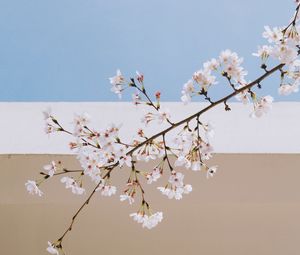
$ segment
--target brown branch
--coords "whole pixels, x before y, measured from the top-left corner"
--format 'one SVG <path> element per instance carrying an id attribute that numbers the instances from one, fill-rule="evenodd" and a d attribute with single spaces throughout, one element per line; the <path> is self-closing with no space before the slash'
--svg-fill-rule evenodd
<path id="1" fill-rule="evenodd" d="M 59 244 L 61 245 L 62 242 L 67 233 L 71 231 L 76 218 L 85 206 L 88 205 L 89 202 L 91 198 L 92 198 L 96 191 L 99 187 L 102 182 L 101 180 L 95 187 L 88 197 L 81 206 L 76 212 L 72 218 L 72 220 L 69 226 L 63 234 L 58 240 Z M 107 173 L 101 178 L 104 179 L 109 176 L 111 172 L 118 164 L 118 162 L 117 162 L 109 168 Z"/>
<path id="2" fill-rule="evenodd" d="M 282 30 L 282 32 L 284 35 L 290 26 L 295 26 L 296 22 L 300 7 L 300 4 L 298 4 L 296 8 L 296 10 L 293 20 L 285 27 L 286 28 Z"/>
<path id="3" fill-rule="evenodd" d="M 203 109 L 192 115 L 176 123 L 168 123 L 172 125 L 168 128 L 154 135 L 138 145 L 129 151 L 128 151 L 126 155 L 131 155 L 139 148 L 147 144 L 158 137 L 163 136 L 163 140 L 165 145 L 165 134 L 177 127 L 192 120 L 192 119 L 197 118 L 198 121 L 200 116 L 201 115 L 218 105 L 222 103 L 225 103 L 230 99 L 240 93 L 251 88 L 256 85 L 259 87 L 261 86 L 260 83 L 262 81 L 275 72 L 281 69 L 285 64 L 278 64 L 278 65 L 269 70 L 265 69 L 265 73 L 252 82 L 241 88 L 236 90 L 232 93 L 222 98 L 215 102 L 212 102 L 209 100 L 211 104 Z M 71 230 L 75 220 L 83 208 L 87 205 L 99 186 L 100 186 L 101 182 L 99 182 L 88 197 L 81 206 L 76 212 L 72 219 L 71 223 L 67 229 L 63 234 L 58 240 L 60 248 L 63 240 L 67 233 Z M 295 24 L 298 13 L 300 8 L 300 3 L 296 9 L 295 15 L 293 19 L 289 24 L 283 31 L 284 34 L 290 26 Z M 108 172 L 104 175 L 103 179 L 110 175 L 111 171 L 120 163 L 118 162 L 107 168 Z M 159 109 L 156 107 L 148 96 L 148 95 L 138 88 L 146 97 L 149 101 L 152 106 L 157 110 Z M 63 131 L 72 135 L 72 133 L 65 130 L 61 127 Z M 166 151 L 166 145 L 165 147 L 165 153 Z M 95 146 L 90 144 L 88 145 Z"/>
<path id="4" fill-rule="evenodd" d="M 164 159 L 166 159 L 170 170 L 172 173 L 173 169 L 173 168 L 169 160 L 169 158 L 167 152 L 168 147 L 167 147 L 165 138 L 165 134 L 163 134 L 163 141 L 165 154 Z"/>

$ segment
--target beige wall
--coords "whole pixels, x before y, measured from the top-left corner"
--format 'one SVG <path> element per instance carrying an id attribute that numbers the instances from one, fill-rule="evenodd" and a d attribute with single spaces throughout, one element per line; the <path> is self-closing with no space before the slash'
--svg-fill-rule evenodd
<path id="1" fill-rule="evenodd" d="M 162 197 L 156 189 L 157 184 L 147 186 L 148 198 L 155 210 L 163 210 L 165 218 L 162 223 L 151 231 L 143 229 L 131 220 L 128 215 L 137 209 L 137 205 L 131 206 L 118 202 L 118 196 L 111 198 L 103 198 L 98 193 L 79 217 L 77 222 L 65 242 L 67 254 L 75 255 L 84 254 L 168 254 L 177 255 L 182 254 L 229 255 L 254 255 L 261 254 L 266 255 L 299 254 L 300 232 L 300 155 L 250 154 L 217 154 L 211 162 L 219 165 L 219 171 L 214 179 L 207 180 L 204 174 L 183 170 L 186 174 L 186 182 L 193 185 L 194 190 L 181 201 L 169 200 Z M 16 255 L 21 254 L 47 254 L 45 250 L 48 240 L 54 240 L 61 235 L 70 221 L 71 216 L 85 198 L 72 195 L 57 179 L 53 179 L 40 188 L 46 193 L 42 199 L 28 195 L 24 186 L 25 180 L 37 177 L 41 166 L 53 159 L 62 159 L 66 167 L 73 168 L 78 167 L 76 160 L 71 156 L 29 155 L 1 155 L 0 163 L 0 254 Z M 123 169 L 112 176 L 118 187 L 126 180 L 128 169 Z M 160 180 L 159 185 L 163 185 L 164 181 Z"/>

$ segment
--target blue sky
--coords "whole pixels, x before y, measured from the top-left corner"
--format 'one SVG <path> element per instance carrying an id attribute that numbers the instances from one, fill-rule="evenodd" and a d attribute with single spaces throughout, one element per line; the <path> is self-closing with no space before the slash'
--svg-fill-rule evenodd
<path id="1" fill-rule="evenodd" d="M 182 1 L 166 0 L 49 0 L 0 0 L 0 101 L 119 101 L 117 97 L 111 93 L 108 78 L 114 75 L 118 67 L 128 76 L 133 75 L 137 69 L 145 74 L 146 85 L 150 93 L 160 90 L 164 101 L 179 101 L 182 86 L 191 76 L 193 72 L 200 68 L 203 62 L 218 55 L 221 50 L 229 48 L 245 58 L 244 66 L 249 72 L 248 79 L 252 80 L 262 71 L 258 68 L 260 61 L 251 55 L 259 44 L 265 43 L 261 36 L 264 25 L 276 26 L 284 25 L 289 21 L 295 6 L 292 0 L 267 0 L 261 1 L 219 0 L 211 1 L 189 0 Z M 263 83 L 262 95 L 271 94 L 279 101 L 291 100 L 300 102 L 300 93 L 287 97 L 277 96 L 278 76 Z M 227 85 L 221 81 L 213 91 L 212 97 L 216 99 L 228 91 Z M 123 100 L 130 100 L 129 94 Z"/>

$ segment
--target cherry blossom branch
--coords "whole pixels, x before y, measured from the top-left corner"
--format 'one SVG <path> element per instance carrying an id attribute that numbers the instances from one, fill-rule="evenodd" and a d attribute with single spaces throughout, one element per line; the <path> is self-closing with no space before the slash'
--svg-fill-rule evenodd
<path id="1" fill-rule="evenodd" d="M 165 136 L 165 134 L 162 135 L 163 139 L 164 149 L 165 153 L 164 160 L 167 160 L 168 165 L 171 172 L 173 171 L 173 168 L 170 162 L 167 151 L 169 148 L 166 143 Z"/>
<path id="2" fill-rule="evenodd" d="M 199 115 L 199 116 L 203 114 L 212 108 L 222 103 L 226 103 L 228 100 L 232 98 L 238 94 L 251 88 L 260 83 L 269 76 L 275 72 L 281 69 L 285 64 L 278 64 L 278 65 L 274 67 L 256 79 L 252 82 L 241 88 L 236 90 L 232 93 L 216 101 L 203 109 L 192 115 L 176 123 L 162 131 L 157 133 L 146 140 L 139 144 L 128 152 L 127 155 L 131 155 L 139 148 L 147 144 L 153 140 L 159 137 L 164 135 L 175 128 L 181 125 L 190 121 L 195 118 Z"/>
<path id="3" fill-rule="evenodd" d="M 63 171 L 64 172 L 54 173 L 52 176 L 54 176 L 56 176 L 69 173 L 82 173 L 85 171 L 83 170 L 68 170 L 64 168 Z M 44 179 L 49 179 L 47 178 L 51 177 L 51 175 L 47 174 L 43 172 L 40 172 L 41 175 L 44 175 Z"/>
<path id="4" fill-rule="evenodd" d="M 263 61 L 262 68 L 265 72 L 252 82 L 247 83 L 244 78 L 247 73 L 241 65 L 243 59 L 239 58 L 237 54 L 228 50 L 221 52 L 219 59 L 213 59 L 203 64 L 203 69 L 194 73 L 193 78 L 184 85 L 181 98 L 184 103 L 190 102 L 193 95 L 203 95 L 209 105 L 193 114 L 175 123 L 170 121 L 168 111 L 162 111 L 160 107 L 160 93 L 156 95 L 157 103 L 151 100 L 145 89 L 143 81 L 144 76 L 139 74 L 137 78 L 138 85 L 132 77 L 127 87 L 135 88 L 146 97 L 145 104 L 154 108 L 158 113 L 149 113 L 145 118 L 147 123 L 155 119 L 161 123 L 165 121 L 169 123 L 169 127 L 149 137 L 144 136 L 143 131 L 138 135 L 145 140 L 139 141 L 135 140 L 132 145 L 122 142 L 118 136 L 119 127 L 112 125 L 103 132 L 95 132 L 88 128 L 86 115 L 75 117 L 75 129 L 73 133 L 64 129 L 56 119 L 49 114 L 45 115 L 47 132 L 61 131 L 78 138 L 77 143 L 72 143 L 71 148 L 78 147 L 80 162 L 84 170 L 69 170 L 62 168 L 62 172 L 56 172 L 56 166 L 54 161 L 44 169 L 49 173 L 41 173 L 45 180 L 53 176 L 77 172 L 81 173 L 80 181 L 67 177 L 62 177 L 61 182 L 71 181 L 71 185 L 66 182 L 66 189 L 70 187 L 79 189 L 74 194 L 84 194 L 81 178 L 85 174 L 91 176 L 93 183 L 96 179 L 97 184 L 87 198 L 75 213 L 68 227 L 56 243 L 49 243 L 48 251 L 53 254 L 58 254 L 57 248 L 63 252 L 62 243 L 65 237 L 71 230 L 79 214 L 88 204 L 98 189 L 108 188 L 113 187 L 115 191 L 108 193 L 107 197 L 115 193 L 116 187 L 108 185 L 111 173 L 117 166 L 121 167 L 125 164 L 132 168 L 127 183 L 127 188 L 120 197 L 121 201 L 128 200 L 130 204 L 134 202 L 134 194 L 140 190 L 142 201 L 139 211 L 130 215 L 136 221 L 149 229 L 157 225 L 162 219 L 162 212 L 152 213 L 149 204 L 145 201 L 143 188 L 138 178 L 138 174 L 145 175 L 149 184 L 157 179 L 162 175 L 165 161 L 167 163 L 171 173 L 166 186 L 157 188 L 169 198 L 181 199 L 183 194 L 187 194 L 192 191 L 192 186 L 183 182 L 184 174 L 174 171 L 168 153 L 172 153 L 177 157 L 173 167 L 184 165 L 187 169 L 191 167 L 193 171 L 200 171 L 203 166 L 207 173 L 207 179 L 215 174 L 217 166 L 209 167 L 202 161 L 210 158 L 212 150 L 208 138 L 211 126 L 200 123 L 200 116 L 219 105 L 224 104 L 226 112 L 230 110 L 228 103 L 231 98 L 238 96 L 247 101 L 250 95 L 254 105 L 255 115 L 259 117 L 266 111 L 273 99 L 270 95 L 258 100 L 255 93 L 251 89 L 255 86 L 261 89 L 261 82 L 279 70 L 281 79 L 280 92 L 287 94 L 298 91 L 298 87 L 300 83 L 300 61 L 296 60 L 299 54 L 300 46 L 299 28 L 295 27 L 299 12 L 300 4 L 298 4 L 292 21 L 282 30 L 277 28 L 271 29 L 267 26 L 263 35 L 271 43 L 275 46 L 265 45 L 253 55 L 261 57 Z M 212 71 L 218 71 L 221 67 L 221 75 L 226 78 L 233 92 L 216 101 L 212 101 L 208 94 L 208 89 L 211 85 L 216 84 L 216 76 L 212 75 Z M 174 154 L 166 142 L 166 134 L 183 124 L 187 124 L 180 133 L 178 152 Z M 135 164 L 140 160 L 154 159 L 158 156 L 163 156 L 162 160 L 152 172 L 146 174 L 136 170 Z M 119 69 L 116 76 L 111 78 L 112 90 L 120 96 L 124 88 L 122 87 L 126 82 Z M 29 181 L 25 184 L 27 189 L 31 194 L 35 193 L 41 196 L 43 192 L 38 189 L 39 183 Z M 268 69 L 265 60 L 270 56 L 274 57 L 281 62 L 272 68 Z M 294 80 L 294 84 L 283 84 L 284 78 Z M 189 127 L 189 122 L 195 119 L 197 123 L 194 129 Z M 200 136 L 200 125 L 205 132 L 206 140 Z M 139 104 L 140 97 L 136 96 L 135 104 Z M 287 72 L 282 68 L 286 65 L 288 66 Z M 187 143 L 188 149 L 181 145 Z M 154 139 L 161 137 L 163 141 Z M 137 161 L 132 158 L 136 155 Z"/>
<path id="5" fill-rule="evenodd" d="M 93 190 L 88 197 L 76 212 L 72 218 L 72 220 L 69 226 L 63 234 L 58 240 L 59 245 L 61 246 L 63 240 L 67 233 L 71 231 L 74 223 L 77 217 L 86 205 L 88 205 L 89 202 L 101 184 L 102 182 L 101 180 L 94 188 Z M 117 164 L 115 164 L 111 166 L 112 167 L 108 169 L 108 172 L 101 178 L 103 179 L 107 178 L 110 174 L 111 172 Z"/>
<path id="6" fill-rule="evenodd" d="M 155 105 L 147 93 L 143 83 L 142 81 L 142 88 L 138 87 L 135 82 L 133 78 L 131 80 L 130 86 L 134 87 L 135 88 L 139 91 L 145 96 L 148 101 L 147 104 L 151 106 L 157 111 L 159 112 L 160 108 L 159 103 L 158 106 Z M 170 119 L 166 117 L 166 121 L 171 125 L 173 125 L 173 124 L 170 120 Z"/>
<path id="7" fill-rule="evenodd" d="M 206 112 L 211 109 L 222 103 L 226 103 L 230 99 L 240 93 L 251 88 L 259 83 L 278 70 L 280 70 L 285 64 L 279 64 L 262 75 L 255 80 L 244 87 L 236 90 L 232 93 L 211 104 L 203 109 L 192 115 L 178 122 L 173 124 L 168 128 L 152 136 L 136 146 L 128 152 L 127 151 L 126 155 L 131 155 L 139 148 L 149 143 L 153 140 L 161 136 L 163 137 L 164 148 L 166 154 L 165 156 L 171 171 L 173 168 L 168 158 L 167 153 L 167 148 L 165 139 L 165 135 L 172 130 L 177 127 L 185 123 L 189 122 L 196 117 L 199 121 L 199 117 Z M 69 226 L 63 234 L 58 240 L 60 246 L 62 242 L 67 233 L 71 231 L 75 220 L 82 210 L 89 202 L 99 187 L 101 183 L 100 181 L 95 187 L 88 197 L 81 206 L 76 212 L 72 218 L 72 220 Z M 103 176 L 103 180 L 104 179 L 109 176 L 115 167 L 119 165 L 119 162 L 117 162 L 110 166 L 107 173 Z M 142 188 L 138 182 L 141 189 L 142 195 L 143 197 L 144 193 Z"/>
<path id="8" fill-rule="evenodd" d="M 169 160 L 167 153 L 167 147 L 165 139 L 165 135 L 172 130 L 177 127 L 185 123 L 189 122 L 195 118 L 199 121 L 199 117 L 206 112 L 220 104 L 223 103 L 227 106 L 227 101 L 238 94 L 242 92 L 250 89 L 254 86 L 261 83 L 262 81 L 275 72 L 281 69 L 285 64 L 279 64 L 268 71 L 262 75 L 252 82 L 241 88 L 236 90 L 232 93 L 222 98 L 217 101 L 212 103 L 208 106 L 201 110 L 178 122 L 174 123 L 168 128 L 152 136 L 141 143 L 137 145 L 125 154 L 131 156 L 135 151 L 143 146 L 148 144 L 155 139 L 162 136 L 163 140 L 164 147 L 165 153 L 165 158 L 171 171 L 174 170 Z M 71 223 L 62 235 L 58 240 L 55 247 L 62 249 L 62 244 L 63 240 L 67 233 L 71 231 L 76 219 L 80 213 L 89 202 L 97 190 L 100 186 L 102 182 L 100 181 L 94 188 L 88 197 L 76 212 L 72 218 Z M 109 166 L 105 166 L 104 168 L 109 171 L 102 177 L 104 179 L 109 176 L 115 167 L 119 165 L 119 161 Z M 143 203 L 146 203 L 148 209 L 149 207 L 148 203 L 144 199 L 144 191 L 140 183 L 136 177 L 136 184 L 140 187 L 143 200 Z M 57 175 L 65 173 L 64 172 L 60 173 L 55 174 Z M 70 132 L 65 132 L 72 135 L 74 135 Z M 65 131 L 61 126 L 61 131 Z M 90 145 L 94 147 L 92 144 L 88 143 Z M 77 169 L 73 171 L 78 172 Z"/>
<path id="9" fill-rule="evenodd" d="M 292 26 L 295 26 L 298 15 L 299 14 L 300 4 L 298 4 L 296 8 L 296 11 L 294 17 L 290 23 L 282 30 L 283 34 L 285 34 L 288 29 Z"/>

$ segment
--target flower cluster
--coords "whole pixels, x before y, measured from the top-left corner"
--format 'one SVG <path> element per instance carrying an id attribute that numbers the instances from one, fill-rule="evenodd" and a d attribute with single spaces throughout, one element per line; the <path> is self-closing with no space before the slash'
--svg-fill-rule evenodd
<path id="1" fill-rule="evenodd" d="M 146 198 L 143 182 L 150 184 L 159 182 L 161 177 L 167 173 L 167 184 L 163 187 L 156 187 L 162 194 L 170 199 L 181 200 L 184 194 L 189 194 L 192 190 L 192 185 L 184 183 L 184 174 L 178 171 L 177 168 L 186 168 L 196 172 L 205 171 L 207 179 L 213 178 L 218 170 L 218 166 L 208 166 L 207 161 L 213 156 L 213 148 L 211 139 L 214 135 L 214 130 L 211 124 L 202 122 L 202 114 L 208 111 L 217 105 L 224 104 L 226 111 L 230 110 L 229 102 L 233 97 L 245 104 L 252 102 L 253 106 L 252 117 L 261 117 L 272 109 L 273 96 L 257 96 L 255 87 L 261 88 L 261 82 L 273 73 L 278 72 L 281 80 L 278 92 L 282 95 L 288 95 L 299 91 L 300 77 L 300 61 L 298 57 L 300 50 L 300 26 L 298 26 L 300 3 L 296 0 L 297 6 L 295 15 L 287 27 L 283 28 L 266 26 L 262 36 L 268 41 L 267 45 L 260 46 L 254 56 L 261 58 L 262 62 L 261 68 L 264 73 L 252 82 L 246 82 L 247 71 L 242 67 L 243 59 L 235 52 L 228 49 L 221 52 L 218 57 L 205 62 L 202 67 L 194 73 L 188 82 L 184 84 L 181 93 L 181 99 L 184 104 L 191 102 L 193 96 L 202 96 L 209 102 L 208 106 L 174 124 L 170 119 L 171 115 L 168 109 L 161 107 L 161 95 L 159 91 L 152 96 L 147 93 L 144 82 L 146 77 L 138 71 L 134 78 L 126 79 L 119 69 L 114 77 L 109 78 L 111 85 L 111 90 L 121 98 L 123 91 L 128 88 L 134 89 L 133 102 L 136 106 L 143 105 L 147 108 L 140 124 L 147 124 L 156 121 L 158 125 L 167 124 L 167 128 L 151 135 L 145 134 L 144 129 L 139 129 L 136 137 L 131 142 L 123 141 L 119 135 L 120 126 L 112 124 L 100 130 L 95 130 L 89 127 L 91 117 L 86 113 L 75 115 L 71 132 L 64 128 L 52 114 L 51 110 L 44 111 L 45 127 L 46 133 L 61 132 L 71 135 L 70 149 L 77 154 L 81 169 L 69 169 L 62 167 L 61 162 L 52 161 L 43 167 L 40 180 L 29 180 L 24 184 L 29 194 L 44 195 L 39 187 L 45 181 L 59 175 L 62 183 L 76 195 L 86 194 L 82 179 L 87 178 L 94 186 L 93 190 L 73 217 L 71 224 L 60 238 L 54 243 L 48 242 L 47 252 L 58 255 L 62 249 L 62 241 L 65 235 L 70 231 L 77 216 L 88 203 L 91 197 L 96 193 L 109 197 L 117 193 L 117 187 L 111 184 L 111 173 L 114 169 L 126 166 L 131 169 L 125 188 L 119 197 L 120 201 L 127 201 L 130 205 L 140 201 L 140 209 L 135 213 L 130 214 L 134 221 L 139 223 L 145 228 L 151 229 L 163 220 L 163 212 L 152 212 Z M 210 97 L 209 89 L 218 83 L 217 76 L 226 81 L 231 93 L 215 101 Z M 150 170 L 140 169 L 139 163 L 157 160 L 155 167 Z M 268 68 L 267 62 L 270 57 L 274 59 L 280 63 L 272 68 Z M 168 135 L 173 130 L 172 136 Z"/>
<path id="2" fill-rule="evenodd" d="M 296 24 L 299 14 L 299 8 L 298 8 L 294 18 L 290 24 L 286 28 L 280 27 L 275 27 L 271 28 L 268 26 L 264 26 L 265 30 L 263 33 L 263 37 L 268 40 L 269 45 L 259 46 L 257 53 L 253 53 L 253 55 L 261 58 L 263 62 L 262 68 L 266 70 L 267 67 L 266 62 L 270 56 L 286 66 L 280 68 L 281 78 L 281 82 L 278 91 L 279 95 L 290 95 L 291 93 L 295 93 L 299 91 L 298 86 L 299 88 L 300 77 L 299 73 L 300 69 L 300 59 L 298 58 L 299 54 L 300 35 L 299 34 L 300 30 L 300 26 Z"/>
<path id="3" fill-rule="evenodd" d="M 72 178 L 66 176 L 61 178 L 61 182 L 65 184 L 66 189 L 71 189 L 72 193 L 77 195 L 81 195 L 84 194 L 85 190 L 86 189 L 82 188 L 81 184 L 77 184 L 79 183 L 77 182 Z"/>
<path id="4" fill-rule="evenodd" d="M 208 90 L 211 86 L 218 83 L 216 79 L 217 79 L 213 72 L 218 73 L 225 77 L 229 80 L 231 85 L 233 86 L 233 81 L 237 84 L 245 84 L 245 77 L 247 73 L 241 65 L 244 59 L 238 57 L 237 53 L 231 51 L 228 49 L 221 52 L 217 60 L 214 58 L 208 61 L 203 64 L 203 68 L 199 70 L 194 73 L 191 80 L 184 84 L 182 91 L 182 95 L 181 99 L 184 104 L 191 102 L 192 96 L 199 95 L 204 95 L 208 100 L 209 98 L 207 96 Z"/>
<path id="5" fill-rule="evenodd" d="M 161 123 L 166 122 L 169 118 L 170 120 L 170 110 L 168 109 L 163 109 L 159 108 L 157 112 L 154 113 L 150 112 L 145 113 L 142 119 L 141 118 L 141 122 L 145 124 L 146 125 L 152 121 L 155 120 L 157 120 L 158 124 L 163 124 Z"/>
<path id="6" fill-rule="evenodd" d="M 158 190 L 162 192 L 162 194 L 166 196 L 170 199 L 176 198 L 174 199 L 178 200 L 182 199 L 182 195 L 185 194 L 189 194 L 192 190 L 192 186 L 189 184 L 184 184 L 183 179 L 184 179 L 184 175 L 182 173 L 173 171 L 169 178 L 168 183 L 165 187 L 158 187 Z"/>
<path id="7" fill-rule="evenodd" d="M 251 113 L 251 117 L 260 117 L 264 114 L 268 113 L 272 108 L 272 106 L 273 98 L 270 96 L 266 96 L 262 98 L 254 103 L 254 110 L 252 114 Z"/>
<path id="8" fill-rule="evenodd" d="M 193 131 L 187 127 L 175 137 L 174 142 L 179 152 L 176 160 L 174 164 L 176 166 L 185 166 L 186 168 L 190 168 L 194 171 L 201 171 L 201 165 L 203 164 L 203 160 L 209 160 L 212 156 L 213 148 L 211 144 L 199 136 L 198 131 Z M 204 127 L 204 132 L 205 130 L 208 138 L 210 136 L 214 133 L 210 126 L 206 125 Z"/>
<path id="9" fill-rule="evenodd" d="M 163 168 L 161 167 L 155 167 L 151 172 L 146 174 L 147 183 L 150 184 L 153 182 L 155 182 L 161 177 L 163 170 Z"/>
<path id="10" fill-rule="evenodd" d="M 31 193 L 32 195 L 35 194 L 41 197 L 43 194 L 44 193 L 40 190 L 38 186 L 39 186 L 35 181 L 29 180 L 25 183 L 26 188 L 30 195 Z"/>
<path id="11" fill-rule="evenodd" d="M 130 214 L 130 217 L 132 217 L 134 221 L 138 222 L 138 223 L 142 224 L 143 228 L 145 227 L 146 228 L 151 229 L 156 226 L 159 222 L 161 222 L 163 218 L 163 214 L 162 212 L 158 212 L 151 214 L 152 213 L 147 214 L 143 211 L 138 211 L 140 212 Z"/>
<path id="12" fill-rule="evenodd" d="M 122 92 L 124 89 L 125 79 L 120 70 L 117 70 L 116 75 L 113 77 L 109 78 L 110 82 L 112 86 L 111 91 L 118 95 L 119 98 L 123 97 L 122 96 Z"/>

